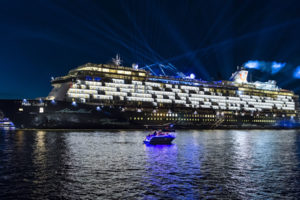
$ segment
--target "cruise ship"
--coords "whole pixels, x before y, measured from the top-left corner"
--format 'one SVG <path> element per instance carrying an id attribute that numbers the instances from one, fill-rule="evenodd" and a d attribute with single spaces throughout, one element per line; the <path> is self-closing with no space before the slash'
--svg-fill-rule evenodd
<path id="1" fill-rule="evenodd" d="M 238 129 L 243 128 L 250 129 L 273 128 L 299 128 L 299 97 L 291 91 L 279 88 L 275 81 L 261 82 L 247 82 L 248 71 L 242 67 L 232 74 L 229 80 L 210 82 L 196 79 L 192 76 L 182 76 L 178 77 L 165 75 L 155 75 L 149 70 L 139 69 L 137 65 L 130 67 L 121 66 L 120 58 L 118 56 L 111 64 L 96 64 L 88 63 L 71 70 L 67 75 L 51 79 L 53 88 L 47 97 L 35 99 L 8 100 L 0 99 L 0 111 L 14 123 L 17 129 L 29 129 L 33 128 L 44 129 L 109 129 L 113 128 L 124 129 L 143 129 L 150 126 L 172 124 L 177 128 L 200 129 Z"/>

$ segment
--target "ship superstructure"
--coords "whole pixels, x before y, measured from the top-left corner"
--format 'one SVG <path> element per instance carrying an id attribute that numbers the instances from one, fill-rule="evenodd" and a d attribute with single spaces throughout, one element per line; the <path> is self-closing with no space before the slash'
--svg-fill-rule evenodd
<path id="1" fill-rule="evenodd" d="M 120 60 L 118 56 L 113 64 L 96 64 L 88 63 L 70 71 L 66 76 L 56 78 L 52 80 L 53 89 L 46 99 L 16 101 L 13 107 L 16 117 L 9 116 L 17 126 L 25 128 L 143 128 L 147 126 L 171 123 L 180 128 L 290 128 L 299 126 L 299 109 L 298 96 L 291 91 L 281 89 L 277 86 L 275 81 L 264 82 L 247 82 L 248 71 L 243 68 L 238 69 L 232 76 L 229 81 L 214 81 L 210 82 L 198 80 L 191 78 L 178 78 L 166 76 L 154 76 L 148 71 L 139 68 L 134 64 L 132 68 L 120 66 Z M 8 109 L 0 108 L 7 113 L 12 113 Z M 3 100 L 0 104 L 4 105 Z"/>

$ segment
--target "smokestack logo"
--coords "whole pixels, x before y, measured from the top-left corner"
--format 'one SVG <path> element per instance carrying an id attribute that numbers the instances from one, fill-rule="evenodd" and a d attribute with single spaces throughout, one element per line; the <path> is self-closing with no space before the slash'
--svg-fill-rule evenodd
<path id="1" fill-rule="evenodd" d="M 240 80 L 243 82 L 247 82 L 247 78 L 248 72 L 246 71 L 241 71 L 240 74 Z"/>

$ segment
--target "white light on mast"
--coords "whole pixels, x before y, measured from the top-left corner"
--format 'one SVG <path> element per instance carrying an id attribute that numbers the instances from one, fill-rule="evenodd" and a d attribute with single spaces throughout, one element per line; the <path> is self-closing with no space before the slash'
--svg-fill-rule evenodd
<path id="1" fill-rule="evenodd" d="M 195 79 L 195 74 L 191 73 L 190 76 L 191 79 Z"/>

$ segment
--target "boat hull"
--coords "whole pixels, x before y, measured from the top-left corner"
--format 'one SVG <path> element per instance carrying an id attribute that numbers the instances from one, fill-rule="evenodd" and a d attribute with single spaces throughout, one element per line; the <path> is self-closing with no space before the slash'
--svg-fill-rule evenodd
<path id="1" fill-rule="evenodd" d="M 255 123 L 255 118 L 251 116 L 233 116 L 231 121 L 221 118 L 213 118 L 207 119 L 206 117 L 209 110 L 198 110 L 196 115 L 185 113 L 193 113 L 195 110 L 178 110 L 174 109 L 175 115 L 171 116 L 167 114 L 169 110 L 160 109 L 156 109 L 154 114 L 154 108 L 143 109 L 115 106 L 103 106 L 77 103 L 79 104 L 74 105 L 70 102 L 60 101 L 55 102 L 47 101 L 29 100 L 25 102 L 22 100 L 0 100 L 0 111 L 14 123 L 16 128 L 21 129 L 108 129 L 144 129 L 153 126 L 167 124 L 173 124 L 176 129 L 263 129 L 299 128 L 299 120 L 295 119 L 291 120 L 286 118 L 275 118 L 272 123 Z"/>
<path id="2" fill-rule="evenodd" d="M 175 138 L 176 137 L 167 136 L 169 137 L 153 137 L 149 140 L 145 139 L 147 140 L 144 140 L 144 143 L 147 144 L 155 145 L 158 144 L 171 144 L 172 142 Z"/>

